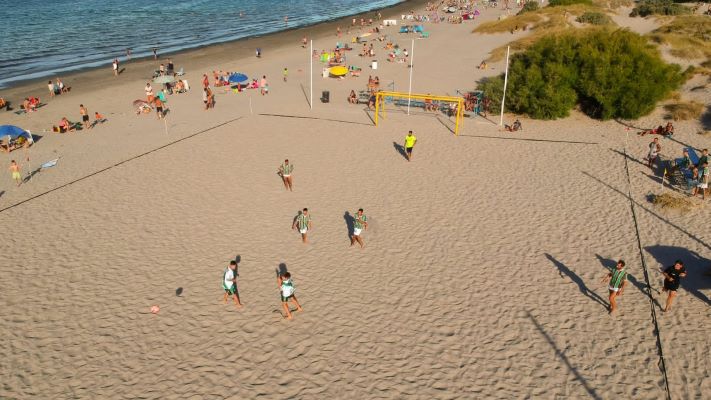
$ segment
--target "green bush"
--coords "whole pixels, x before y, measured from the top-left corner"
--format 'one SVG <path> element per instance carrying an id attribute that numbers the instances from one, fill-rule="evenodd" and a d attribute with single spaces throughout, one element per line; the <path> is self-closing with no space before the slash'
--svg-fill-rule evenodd
<path id="1" fill-rule="evenodd" d="M 657 53 L 640 35 L 624 30 L 597 30 L 584 32 L 575 32 L 560 36 L 543 38 L 526 51 L 515 55 L 511 58 L 507 91 L 506 109 L 514 113 L 525 114 L 537 119 L 554 119 L 568 116 L 571 109 L 579 105 L 582 111 L 594 118 L 607 119 L 614 118 L 635 119 L 652 111 L 657 103 L 665 97 L 683 81 L 679 66 L 665 64 Z M 500 100 L 503 85 L 503 75 L 483 81 L 478 87 L 495 102 Z"/>
<path id="2" fill-rule="evenodd" d="M 641 0 L 630 14 L 630 17 L 638 17 L 636 16 L 645 17 L 651 15 L 667 15 L 671 16 L 689 14 L 691 13 L 691 9 L 682 5 L 674 3 L 672 0 Z"/>
<path id="3" fill-rule="evenodd" d="M 576 4 L 581 4 L 592 5 L 592 0 L 550 0 L 548 5 L 549 7 L 562 6 L 566 6 Z"/>
<path id="4" fill-rule="evenodd" d="M 537 0 L 528 0 L 522 8 L 517 14 L 518 15 L 528 12 L 532 12 L 537 10 L 539 9 L 539 5 Z"/>
<path id="5" fill-rule="evenodd" d="M 612 23 L 611 18 L 607 15 L 603 13 L 599 12 L 585 12 L 576 19 L 577 22 L 590 24 L 593 25 L 607 25 Z"/>

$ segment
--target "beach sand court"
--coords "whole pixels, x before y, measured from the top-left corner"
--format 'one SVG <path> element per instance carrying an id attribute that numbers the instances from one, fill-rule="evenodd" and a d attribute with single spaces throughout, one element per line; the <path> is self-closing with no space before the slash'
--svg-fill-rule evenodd
<path id="1" fill-rule="evenodd" d="M 631 205 L 635 211 L 654 301 L 664 303 L 658 268 L 680 257 L 688 260 L 689 275 L 671 313 L 656 311 L 672 398 L 700 398 L 711 391 L 709 359 L 709 277 L 702 276 L 711 256 L 708 214 L 664 214 L 646 201 L 647 193 L 660 183 L 639 161 L 648 138 L 630 137 L 625 161 L 625 128 L 617 123 L 593 121 L 577 114 L 560 121 L 525 121 L 523 133 L 501 133 L 494 120 L 466 118 L 459 137 L 450 132 L 454 121 L 433 113 L 393 111 L 376 128 L 364 106 L 347 106 L 344 96 L 367 79 L 318 81 L 319 89 L 331 89 L 334 103 L 308 106 L 300 85 L 309 82 L 293 68 L 289 83 L 276 82 L 284 62 L 271 65 L 272 95 L 247 97 L 219 92 L 216 110 L 202 111 L 199 92 L 170 97 L 167 127 L 153 115 L 136 117 L 127 106 L 145 83 L 137 80 L 128 87 L 100 89 L 81 97 L 91 112 L 113 110 L 108 123 L 88 134 L 44 136 L 30 151 L 37 163 L 61 156 L 59 164 L 15 190 L 7 178 L 1 188 L 0 213 L 6 237 L 0 271 L 1 398 L 299 398 L 303 399 L 666 398 L 665 385 Z M 470 85 L 463 65 L 441 66 L 444 48 L 420 42 L 419 92 Z M 600 281 L 618 258 L 626 259 L 631 280 L 614 317 L 607 314 L 607 288 Z M 292 274 L 303 310 L 284 320 L 275 276 L 280 264 Z M 237 283 L 243 309 L 221 303 L 223 269 L 237 257 Z M 348 218 L 362 206 L 368 218 L 364 249 L 350 246 Z M 291 228 L 293 217 L 307 206 L 314 221 L 307 246 Z M 286 157 L 293 163 L 294 193 L 285 191 L 276 169 Z M 409 128 L 418 136 L 413 162 L 407 162 L 400 147 Z M 432 39 L 453 37 L 471 28 L 444 24 L 432 28 Z M 377 73 L 404 82 L 408 72 L 404 66 L 388 65 Z M 688 125 L 680 123 L 675 140 L 703 145 Z M 37 114 L 76 107 L 61 98 Z M 495 34 L 487 45 L 471 44 L 480 54 L 505 39 Z M 110 107 L 110 93 L 126 105 L 121 113 Z M 280 61 L 300 58 L 296 50 L 282 54 Z M 683 145 L 665 141 L 670 155 Z M 189 78 L 197 89 L 202 71 Z M 159 314 L 150 314 L 151 305 L 160 305 Z M 52 124 L 54 113 L 40 122 Z M 478 62 L 480 55 L 461 55 Z M 244 60 L 249 69 L 258 61 Z"/>

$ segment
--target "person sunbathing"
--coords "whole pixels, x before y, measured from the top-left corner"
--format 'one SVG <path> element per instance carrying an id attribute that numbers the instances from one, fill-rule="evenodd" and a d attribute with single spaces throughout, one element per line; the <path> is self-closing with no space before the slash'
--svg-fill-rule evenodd
<path id="1" fill-rule="evenodd" d="M 98 112 L 95 112 L 95 119 L 94 124 L 103 123 L 107 121 L 107 120 L 103 115 Z"/>
<path id="2" fill-rule="evenodd" d="M 668 122 L 664 129 L 664 133 L 663 131 L 664 136 L 672 136 L 674 133 L 674 128 L 672 123 L 670 122 Z"/>
<path id="3" fill-rule="evenodd" d="M 351 91 L 348 97 L 348 102 L 352 104 L 357 104 L 358 101 L 357 96 L 354 90 L 351 90 Z"/>
<path id="4" fill-rule="evenodd" d="M 520 121 L 517 118 L 513 124 L 514 125 L 505 125 L 505 129 L 510 132 L 514 132 L 518 131 L 522 129 L 522 125 Z"/>
<path id="5" fill-rule="evenodd" d="M 52 131 L 56 133 L 65 133 L 69 131 L 73 131 L 74 129 L 73 125 L 72 125 L 66 117 L 64 117 L 59 121 L 58 126 L 53 126 L 53 127 Z"/>
<path id="6" fill-rule="evenodd" d="M 483 61 L 479 64 L 478 69 L 483 70 L 487 69 L 487 63 L 484 61 Z"/>

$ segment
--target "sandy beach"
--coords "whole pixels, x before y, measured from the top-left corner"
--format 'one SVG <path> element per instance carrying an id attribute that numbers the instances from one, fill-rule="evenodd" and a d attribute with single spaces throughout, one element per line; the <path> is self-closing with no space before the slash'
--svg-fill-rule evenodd
<path id="1" fill-rule="evenodd" d="M 309 51 L 299 44 L 305 34 L 319 51 L 336 46 L 335 26 L 348 27 L 342 21 L 170 55 L 178 68 L 184 67 L 192 91 L 169 96 L 167 121 L 157 120 L 155 113 L 137 116 L 130 102 L 145 97 L 143 88 L 158 63 L 149 59 L 127 63 L 125 73 L 114 78 L 109 67 L 66 76 L 71 93 L 55 97 L 33 114 L 0 113 L 0 122 L 31 130 L 37 143 L 27 151 L 1 154 L 0 213 L 6 236 L 0 271 L 0 398 L 323 399 L 664 399 L 668 390 L 673 399 L 703 399 L 711 392 L 711 313 L 711 217 L 708 199 L 688 214 L 661 210 L 648 201 L 649 193 L 660 193 L 660 179 L 643 162 L 650 139 L 615 121 L 595 121 L 575 111 L 570 118 L 552 121 L 521 119 L 524 129 L 515 133 L 501 131 L 498 116 L 465 118 L 459 136 L 453 135 L 454 118 L 420 109 L 390 109 L 376 128 L 372 110 L 345 101 L 350 90 L 365 90 L 369 75 L 380 76 L 381 86 L 407 92 L 410 71 L 405 64 L 387 62 L 383 44 L 375 41 L 376 57 L 358 57 L 359 44 L 348 54 L 348 64 L 364 68 L 360 77 L 321 78 L 321 64 L 314 59 L 313 109 L 309 104 Z M 477 80 L 504 72 L 505 61 L 491 63 L 487 71 L 475 68 L 492 50 L 523 34 L 472 35 L 475 24 L 495 19 L 506 11 L 486 8 L 474 22 L 425 24 L 430 38 L 414 40 L 413 92 L 452 95 L 475 88 Z M 216 87 L 216 108 L 204 111 L 200 88 L 202 74 L 214 70 L 238 71 L 270 80 L 270 94 L 263 96 L 255 89 L 236 94 Z M 675 122 L 676 135 L 662 141 L 662 156 L 679 157 L 683 147 L 711 148 L 698 120 Z M 607 286 L 600 281 L 619 258 L 626 261 L 630 280 L 617 315 L 607 315 Z M 662 269 L 678 259 L 685 261 L 688 274 L 671 311 L 663 314 Z M 283 318 L 275 274 L 281 268 L 292 273 L 303 310 L 289 322 Z M 109 119 L 90 130 L 58 135 L 47 131 L 64 116 L 78 122 L 79 103 Z M 236 258 L 241 309 L 222 303 L 222 271 Z M 348 217 L 362 206 L 368 218 L 364 249 L 350 246 Z M 6 167 L 16 158 L 25 172 L 57 157 L 58 165 L 35 174 L 30 181 L 16 188 Z M 38 80 L 1 92 L 19 108 L 18 100 L 32 94 L 46 97 L 46 86 Z M 303 207 L 310 209 L 314 225 L 305 246 L 290 224 Z M 285 191 L 276 170 L 285 157 L 294 164 L 294 192 Z M 399 19 L 412 8 L 421 14 L 424 2 L 409 2 L 382 12 L 385 19 Z M 399 147 L 409 129 L 418 135 L 413 160 L 407 163 Z M 681 88 L 684 95 L 710 105 L 709 91 L 692 91 L 700 77 Z M 660 107 L 652 114 L 630 124 L 641 129 L 657 126 L 665 111 Z M 411 35 L 384 28 L 394 42 L 411 51 Z M 650 21 L 619 18 L 641 29 L 649 30 Z M 330 91 L 330 104 L 318 101 L 323 90 Z M 283 67 L 290 69 L 287 83 L 281 80 Z M 256 46 L 265 50 L 262 59 L 254 56 Z"/>

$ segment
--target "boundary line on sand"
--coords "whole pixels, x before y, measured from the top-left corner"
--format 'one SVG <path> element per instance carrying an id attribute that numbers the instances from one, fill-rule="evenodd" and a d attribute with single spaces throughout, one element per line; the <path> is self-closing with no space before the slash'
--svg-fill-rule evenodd
<path id="1" fill-rule="evenodd" d="M 656 343 L 658 351 L 659 359 L 658 365 L 661 371 L 663 376 L 667 400 L 672 400 L 670 392 L 666 366 L 663 351 L 661 335 L 657 319 L 654 300 L 652 295 L 648 269 L 646 263 L 643 251 L 635 209 L 635 205 L 632 199 L 631 188 L 631 181 L 628 164 L 628 156 L 625 145 L 623 148 L 624 153 L 625 171 L 628 183 L 628 199 L 630 204 L 639 252 L 646 284 L 646 292 L 650 305 L 652 321 L 653 322 L 656 336 Z"/>
<path id="2" fill-rule="evenodd" d="M 56 187 L 28 198 L 12 205 L 0 209 L 0 213 L 1 213 L 48 194 L 89 178 L 107 171 L 124 164 L 137 159 L 166 148 L 183 141 L 213 130 L 241 119 L 244 117 L 238 117 L 231 120 L 215 125 L 192 134 L 173 141 L 158 147 L 119 162 L 99 170 Z"/>
<path id="3" fill-rule="evenodd" d="M 320 120 L 352 124 L 362 125 L 369 126 L 373 126 L 373 125 L 361 122 L 341 120 L 325 118 L 306 116 L 280 114 L 264 113 L 260 113 L 256 115 L 263 116 L 277 117 L 286 118 L 305 119 Z"/>

